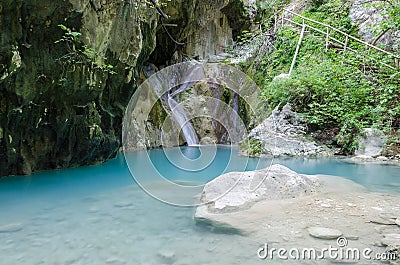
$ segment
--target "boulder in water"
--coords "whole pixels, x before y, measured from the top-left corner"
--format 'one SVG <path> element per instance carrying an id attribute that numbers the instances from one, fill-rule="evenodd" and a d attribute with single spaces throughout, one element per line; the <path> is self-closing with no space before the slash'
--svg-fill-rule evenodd
<path id="1" fill-rule="evenodd" d="M 224 174 L 218 177 L 205 185 L 201 198 L 203 203 L 211 202 L 204 206 L 210 212 L 217 213 L 232 212 L 249 208 L 258 201 L 265 200 L 274 200 L 294 198 L 315 193 L 317 191 L 320 184 L 315 177 L 299 174 L 282 165 L 276 164 L 264 169 L 248 172 L 232 172 Z"/>
<path id="2" fill-rule="evenodd" d="M 10 224 L 5 225 L 1 226 L 0 227 L 0 233 L 15 232 L 19 231 L 23 229 L 23 225 L 20 223 L 12 223 Z"/>

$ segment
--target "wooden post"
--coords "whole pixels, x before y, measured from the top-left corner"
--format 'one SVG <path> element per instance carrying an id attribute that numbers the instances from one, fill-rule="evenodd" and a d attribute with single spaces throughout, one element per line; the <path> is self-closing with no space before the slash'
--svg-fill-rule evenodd
<path id="1" fill-rule="evenodd" d="M 294 58 L 293 58 L 289 73 L 287 74 L 290 76 L 293 70 L 299 50 L 302 40 L 303 39 L 306 26 L 306 24 L 303 24 L 302 28 L 298 42 L 295 53 Z"/>
<path id="2" fill-rule="evenodd" d="M 325 51 L 327 52 L 328 51 L 329 37 L 329 29 L 327 26 L 326 34 L 326 38 Z"/>
<path id="3" fill-rule="evenodd" d="M 346 35 L 345 43 L 344 48 L 344 52 L 346 52 L 348 41 L 348 36 Z"/>

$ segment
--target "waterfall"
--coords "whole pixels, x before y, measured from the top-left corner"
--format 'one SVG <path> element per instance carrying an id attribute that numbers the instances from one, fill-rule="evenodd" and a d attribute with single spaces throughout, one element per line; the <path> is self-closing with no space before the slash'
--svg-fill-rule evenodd
<path id="1" fill-rule="evenodd" d="M 187 143 L 189 146 L 198 144 L 199 142 L 196 132 L 193 125 L 188 118 L 182 106 L 178 104 L 178 102 L 172 98 L 174 97 L 169 94 L 168 95 L 168 103 L 172 113 L 173 117 L 179 125 L 185 138 Z"/>
<path id="2" fill-rule="evenodd" d="M 196 131 L 193 126 L 193 125 L 190 121 L 186 115 L 185 111 L 182 106 L 178 104 L 174 98 L 169 94 L 168 95 L 168 104 L 171 110 L 173 116 L 175 120 L 179 125 L 179 126 L 182 130 L 183 136 L 185 137 L 187 145 L 195 145 L 199 143 L 199 139 L 197 136 Z"/>
<path id="3" fill-rule="evenodd" d="M 168 92 L 168 103 L 171 110 L 173 116 L 179 125 L 182 131 L 184 137 L 188 145 L 195 145 L 199 144 L 199 140 L 193 125 L 188 118 L 183 107 L 174 99 L 176 95 L 178 95 L 183 92 L 189 88 L 199 80 L 202 80 L 205 76 L 203 66 L 202 64 L 197 64 L 192 67 L 188 69 L 181 69 L 183 70 L 180 76 L 181 80 L 181 85 L 173 93 L 170 89 Z"/>
<path id="4" fill-rule="evenodd" d="M 204 72 L 202 64 L 195 64 L 194 66 L 188 69 L 184 69 L 176 76 L 177 80 L 171 83 L 180 83 L 179 87 L 175 91 L 171 88 L 161 97 L 161 102 L 165 108 L 168 103 L 168 106 L 174 119 L 179 125 L 185 139 L 188 145 L 197 145 L 199 142 L 199 140 L 193 125 L 188 118 L 184 109 L 175 99 L 175 97 L 189 88 L 199 80 L 204 79 Z M 147 79 L 148 78 L 159 71 L 154 65 L 148 63 L 143 65 L 143 71 Z M 162 90 L 161 88 L 158 88 L 158 92 Z M 178 79 L 180 82 L 177 82 Z"/>

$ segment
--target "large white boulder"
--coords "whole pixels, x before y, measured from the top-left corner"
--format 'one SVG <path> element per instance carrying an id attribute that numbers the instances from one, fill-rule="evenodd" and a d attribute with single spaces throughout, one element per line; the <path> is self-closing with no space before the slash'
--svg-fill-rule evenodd
<path id="1" fill-rule="evenodd" d="M 201 207 L 206 207 L 208 212 L 218 213 L 238 211 L 249 208 L 255 203 L 262 200 L 274 200 L 294 198 L 315 193 L 320 185 L 317 178 L 299 174 L 279 164 L 275 164 L 267 168 L 259 170 L 247 172 L 232 172 L 223 174 L 205 185 L 201 198 L 202 202 L 213 202 Z M 204 211 L 204 208 L 197 211 Z"/>

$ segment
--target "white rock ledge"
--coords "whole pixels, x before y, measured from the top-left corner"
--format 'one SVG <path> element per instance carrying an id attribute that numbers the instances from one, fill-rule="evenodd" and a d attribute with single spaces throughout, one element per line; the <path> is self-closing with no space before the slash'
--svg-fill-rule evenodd
<path id="1" fill-rule="evenodd" d="M 268 169 L 242 173 L 230 173 L 222 175 L 206 185 L 203 191 L 201 199 L 205 202 L 212 199 L 216 201 L 197 207 L 194 219 L 196 223 L 204 224 L 214 232 L 238 233 L 244 236 L 250 237 L 256 242 L 261 244 L 265 242 L 276 248 L 284 247 L 288 249 L 295 247 L 314 247 L 318 249 L 325 248 L 330 244 L 335 247 L 337 243 L 335 239 L 341 236 L 348 240 L 349 246 L 361 249 L 368 247 L 372 249 L 374 253 L 382 253 L 386 251 L 385 247 L 399 251 L 400 226 L 396 224 L 400 215 L 400 195 L 371 192 L 350 180 L 339 177 L 319 175 L 314 176 L 302 175 L 280 165 L 274 165 Z M 391 222 L 373 222 L 386 218 Z M 253 189 L 259 184 L 258 189 Z"/>
<path id="2" fill-rule="evenodd" d="M 207 184 L 204 188 L 201 199 L 202 202 L 207 202 L 214 201 L 205 206 L 209 212 L 217 213 L 232 212 L 249 208 L 255 203 L 264 200 L 274 200 L 294 198 L 315 193 L 320 185 L 316 177 L 299 174 L 282 165 L 276 164 L 264 169 L 246 172 L 232 172 L 221 175 Z"/>

